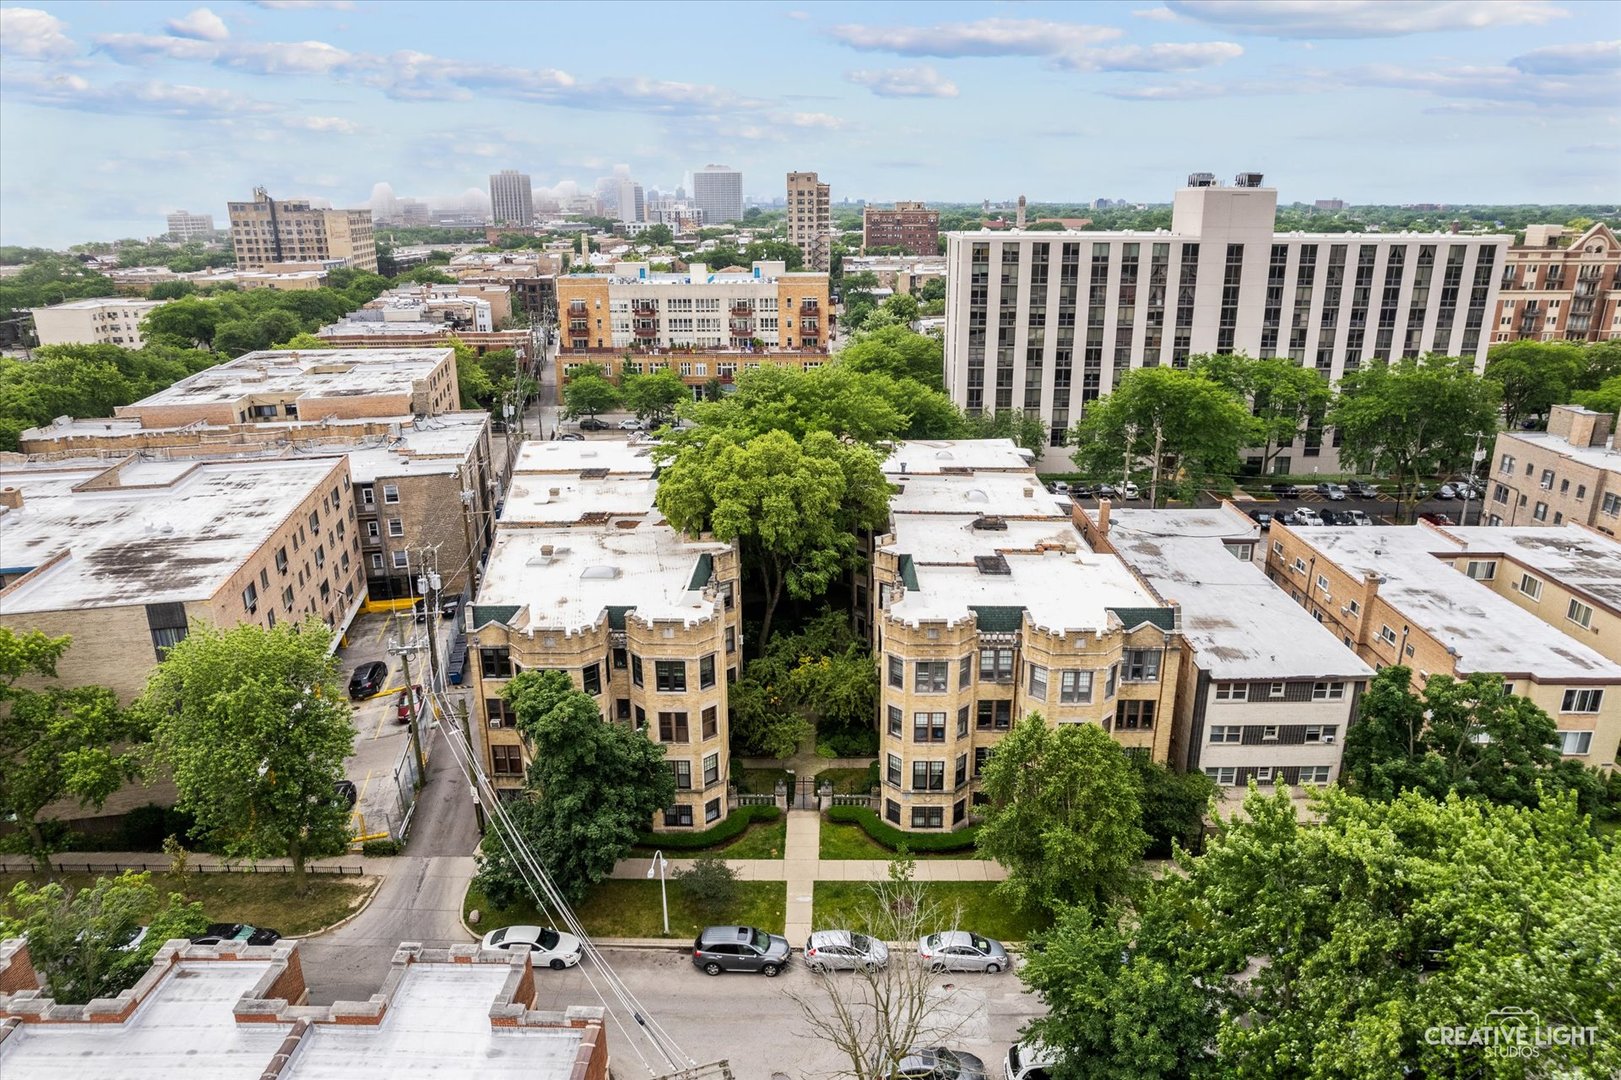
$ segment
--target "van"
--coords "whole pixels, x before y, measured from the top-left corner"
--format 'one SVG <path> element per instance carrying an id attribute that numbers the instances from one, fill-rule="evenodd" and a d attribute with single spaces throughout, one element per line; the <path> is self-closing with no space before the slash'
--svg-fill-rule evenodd
<path id="1" fill-rule="evenodd" d="M 1052 1069 L 1057 1065 L 1057 1055 L 1039 1041 L 1027 1040 L 1015 1044 L 1008 1050 L 1004 1065 L 1005 1080 L 1050 1080 Z"/>

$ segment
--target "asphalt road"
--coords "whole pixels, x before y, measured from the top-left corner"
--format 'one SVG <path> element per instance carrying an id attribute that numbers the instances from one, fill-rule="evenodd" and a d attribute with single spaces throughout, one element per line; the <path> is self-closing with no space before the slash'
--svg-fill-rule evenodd
<path id="1" fill-rule="evenodd" d="M 1379 524 L 1394 524 L 1397 505 L 1393 500 L 1380 498 L 1368 499 L 1347 497 L 1344 501 L 1331 501 L 1313 492 L 1297 498 L 1282 498 L 1236 503 L 1244 509 L 1263 509 L 1279 514 L 1305 505 L 1320 512 L 1325 509 L 1339 511 L 1355 509 L 1365 512 Z M 1420 502 L 1410 511 L 1409 518 L 1415 520 L 1418 513 L 1444 514 L 1455 523 L 1461 523 L 1464 504 L 1461 499 L 1441 500 L 1432 498 Z M 1478 524 L 1481 518 L 1482 504 L 1480 500 L 1470 500 L 1468 507 L 1468 524 Z M 1149 507 L 1145 498 L 1131 501 L 1119 499 L 1112 504 L 1118 508 Z M 1097 499 L 1077 499 L 1076 501 L 1091 509 L 1096 509 Z"/>

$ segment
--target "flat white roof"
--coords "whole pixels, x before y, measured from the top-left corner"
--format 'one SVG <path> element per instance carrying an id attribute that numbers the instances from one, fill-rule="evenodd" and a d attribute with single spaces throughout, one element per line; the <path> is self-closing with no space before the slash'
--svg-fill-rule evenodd
<path id="1" fill-rule="evenodd" d="M 501 520 L 508 525 L 528 524 L 565 526 L 579 523 L 586 515 L 639 516 L 652 514 L 657 483 L 649 476 L 619 476 L 586 479 L 577 474 L 515 473 L 505 495 Z"/>
<path id="2" fill-rule="evenodd" d="M 1548 528 L 1535 526 L 1447 528 L 1446 532 L 1458 536 L 1466 545 L 1458 554 L 1500 552 L 1575 590 L 1584 592 L 1621 612 L 1621 542 L 1575 525 Z"/>
<path id="3" fill-rule="evenodd" d="M 111 296 L 76 300 L 48 306 L 28 309 L 33 312 L 45 312 L 87 310 L 98 310 L 109 307 L 144 309 L 154 308 L 163 305 L 166 301 L 129 297 Z"/>
<path id="4" fill-rule="evenodd" d="M 1509 438 L 1526 443 L 1546 452 L 1555 453 L 1598 469 L 1621 475 L 1621 451 L 1616 448 L 1613 442 L 1597 446 L 1581 446 L 1573 444 L 1563 437 L 1543 432 L 1503 432 Z"/>
<path id="5" fill-rule="evenodd" d="M 1380 575 L 1378 593 L 1406 617 L 1457 654 L 1457 668 L 1463 672 L 1525 673 L 1545 682 L 1566 679 L 1621 679 L 1621 667 L 1436 557 L 1467 554 L 1460 546 L 1435 530 L 1421 526 L 1380 526 L 1372 527 L 1313 527 L 1294 530 L 1295 535 L 1349 572 L 1363 576 Z M 1475 530 L 1455 530 L 1463 535 Z"/>
<path id="6" fill-rule="evenodd" d="M 1127 562 L 1145 577 L 1161 597 L 1182 607 L 1182 632 L 1194 650 L 1197 666 L 1218 680 L 1229 681 L 1333 676 L 1348 679 L 1370 679 L 1375 672 L 1273 583 L 1254 562 L 1236 557 L 1222 542 L 1260 543 L 1258 526 L 1245 515 L 1225 508 L 1181 510 L 1112 510 L 1107 538 Z"/>
<path id="7" fill-rule="evenodd" d="M 268 350 L 252 352 L 190 376 L 125 408 L 230 402 L 249 396 L 296 394 L 307 398 L 364 396 L 370 394 L 409 393 L 414 383 L 426 378 L 441 363 L 454 354 L 448 347 L 375 349 Z"/>
<path id="8" fill-rule="evenodd" d="M 984 239 L 1007 238 L 1018 239 L 1101 240 L 1118 239 L 1137 241 L 1180 239 L 1197 241 L 1206 234 L 1199 232 L 1178 232 L 1172 229 L 1154 230 L 1041 230 L 1010 228 L 1003 229 L 955 230 L 945 235 Z M 1492 242 L 1510 243 L 1514 238 L 1511 234 L 1454 233 L 1448 232 L 1372 232 L 1316 233 L 1299 231 L 1281 232 L 1272 233 L 1274 241 L 1300 240 L 1335 243 L 1376 243 L 1380 241 Z"/>
<path id="9" fill-rule="evenodd" d="M 892 503 L 909 514 L 961 514 L 967 512 L 983 515 L 1014 517 L 1068 517 L 1071 498 L 1050 493 L 1030 472 L 979 471 L 970 475 L 930 474 L 910 474 L 904 477 L 889 472 L 888 479 L 903 490 Z"/>
<path id="10" fill-rule="evenodd" d="M 971 469 L 976 470 L 1029 471 L 1036 456 L 1019 446 L 1010 439 L 979 439 L 975 440 L 913 440 L 896 443 L 883 463 L 883 471 L 893 478 L 904 475 L 938 474 L 951 470 Z"/>
<path id="11" fill-rule="evenodd" d="M 654 444 L 645 441 L 635 443 L 623 438 L 581 440 L 528 440 L 521 445 L 514 466 L 514 473 L 539 472 L 575 473 L 596 469 L 606 469 L 610 474 L 652 476 L 656 466 L 650 454 Z"/>
<path id="12" fill-rule="evenodd" d="M 24 500 L 21 509 L 0 509 L 0 567 L 9 573 L 39 567 L 60 555 L 66 557 L 36 576 L 0 591 L 0 611 L 7 614 L 197 600 L 212 596 L 251 553 L 260 547 L 314 489 L 318 489 L 337 463 L 330 457 L 306 460 L 260 459 L 227 462 L 133 461 L 119 475 L 124 486 L 76 492 L 71 489 L 107 471 L 106 463 L 0 466 L 0 485 L 20 488 Z"/>

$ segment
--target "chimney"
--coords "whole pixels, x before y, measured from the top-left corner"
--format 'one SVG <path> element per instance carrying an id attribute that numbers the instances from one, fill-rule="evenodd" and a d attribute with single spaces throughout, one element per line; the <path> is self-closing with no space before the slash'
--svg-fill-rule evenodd
<path id="1" fill-rule="evenodd" d="M 1097 524 L 1097 530 L 1100 536 L 1107 537 L 1110 525 L 1110 499 L 1100 499 L 1098 503 Z"/>
<path id="2" fill-rule="evenodd" d="M 19 488 L 8 486 L 0 489 L 0 507 L 11 509 L 21 509 L 23 505 L 23 495 Z"/>
<path id="3" fill-rule="evenodd" d="M 1024 228 L 1026 224 L 1026 215 L 1027 201 L 1025 195 L 1020 195 L 1017 200 L 1016 227 L 1020 229 Z"/>
<path id="4" fill-rule="evenodd" d="M 1461 232 L 1461 221 L 1457 220 L 1453 220 L 1450 224 L 1450 233 L 1455 235 Z"/>

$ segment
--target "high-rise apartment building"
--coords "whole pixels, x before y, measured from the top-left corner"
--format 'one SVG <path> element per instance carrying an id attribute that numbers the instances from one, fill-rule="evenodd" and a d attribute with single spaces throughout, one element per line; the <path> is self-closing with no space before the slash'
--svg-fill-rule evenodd
<path id="1" fill-rule="evenodd" d="M 1524 244 L 1509 247 L 1492 334 L 1493 342 L 1527 340 L 1588 342 L 1621 338 L 1621 243 L 1609 227 L 1599 222 L 1577 237 L 1562 225 L 1528 225 Z"/>
<path id="2" fill-rule="evenodd" d="M 1346 234 L 1275 233 L 1276 189 L 1262 187 L 1260 174 L 1241 174 L 1233 187 L 1221 186 L 1203 172 L 1176 193 L 1170 231 L 985 231 L 948 233 L 949 284 L 945 338 L 947 383 L 954 400 L 972 414 L 1013 409 L 1044 419 L 1056 448 L 1089 402 L 1109 392 L 1126 369 L 1145 366 L 1184 367 L 1196 353 L 1243 353 L 1257 357 L 1286 356 L 1332 380 L 1376 358 L 1392 359 L 1431 352 L 1467 356 L 1483 367 L 1508 236 L 1398 233 Z M 1315 429 L 1276 459 L 1279 473 L 1336 468 L 1332 433 Z"/>
<path id="3" fill-rule="evenodd" d="M 805 269 L 824 271 L 830 268 L 830 185 L 820 182 L 816 172 L 789 172 L 787 176 L 787 220 L 789 241 L 803 252 Z"/>
<path id="4" fill-rule="evenodd" d="M 884 249 L 899 249 L 906 254 L 931 256 L 938 254 L 939 224 L 939 211 L 929 209 L 921 202 L 897 201 L 892 209 L 865 208 L 863 212 L 863 250 Z"/>
<path id="5" fill-rule="evenodd" d="M 178 211 L 166 215 L 167 234 L 174 239 L 179 241 L 211 239 L 215 231 L 212 215 L 191 213 L 186 211 Z"/>
<path id="6" fill-rule="evenodd" d="M 645 191 L 641 184 L 627 178 L 617 180 L 615 189 L 617 194 L 617 219 L 622 222 L 641 222 L 647 220 Z"/>
<path id="7" fill-rule="evenodd" d="M 314 208 L 308 200 L 275 200 L 262 188 L 256 188 L 253 202 L 228 202 L 233 245 L 238 269 L 261 269 L 270 264 L 342 262 L 346 267 L 376 272 L 377 260 L 370 209 Z"/>
<path id="8" fill-rule="evenodd" d="M 514 170 L 503 170 L 490 176 L 489 182 L 493 223 L 498 226 L 504 225 L 526 227 L 532 224 L 534 216 L 530 175 Z"/>
<path id="9" fill-rule="evenodd" d="M 741 220 L 743 216 L 742 173 L 727 166 L 711 164 L 693 173 L 693 202 L 703 212 L 705 223 L 714 224 Z"/>
<path id="10" fill-rule="evenodd" d="M 31 309 L 37 338 L 41 345 L 75 344 L 109 344 L 138 349 L 145 345 L 139 325 L 152 310 L 162 305 L 164 301 L 122 297 L 106 297 L 71 301 L 47 307 Z"/>

